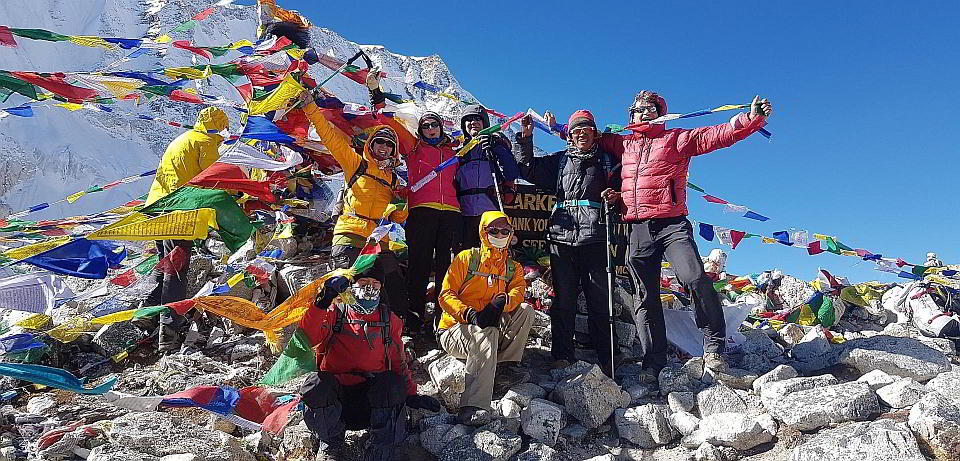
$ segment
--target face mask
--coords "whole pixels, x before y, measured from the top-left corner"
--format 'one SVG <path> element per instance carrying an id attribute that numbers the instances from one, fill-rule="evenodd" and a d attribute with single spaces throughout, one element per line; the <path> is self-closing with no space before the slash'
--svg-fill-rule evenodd
<path id="1" fill-rule="evenodd" d="M 352 293 L 357 302 L 350 307 L 356 312 L 360 314 L 369 314 L 373 312 L 380 303 L 380 289 L 375 288 L 371 285 L 358 286 L 356 285 L 352 287 Z"/>
<path id="2" fill-rule="evenodd" d="M 488 238 L 492 246 L 499 249 L 503 249 L 507 247 L 513 237 L 510 235 L 503 237 L 495 237 L 488 235 Z"/>

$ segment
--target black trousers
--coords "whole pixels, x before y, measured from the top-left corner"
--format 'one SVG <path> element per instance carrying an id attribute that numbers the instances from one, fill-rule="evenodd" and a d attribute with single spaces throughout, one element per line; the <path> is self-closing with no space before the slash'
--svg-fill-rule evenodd
<path id="1" fill-rule="evenodd" d="M 421 319 L 410 319 L 408 313 L 408 299 L 406 287 L 407 283 L 401 270 L 398 257 L 391 251 L 383 249 L 377 258 L 384 269 L 384 278 L 382 290 L 383 295 L 382 300 L 395 313 L 404 320 L 405 325 L 410 324 L 415 327 L 415 323 Z M 349 245 L 333 245 L 331 251 L 331 258 L 335 268 L 350 268 L 359 255 L 362 249 Z"/>
<path id="2" fill-rule="evenodd" d="M 461 239 L 458 251 L 461 251 L 476 247 L 480 247 L 481 244 L 479 232 L 479 225 L 481 221 L 481 216 L 462 216 L 462 230 Z"/>
<path id="3" fill-rule="evenodd" d="M 190 255 L 194 242 L 185 240 L 166 240 L 155 242 L 158 249 L 158 254 L 161 259 L 173 252 L 176 247 L 180 247 L 186 252 L 187 258 L 183 266 L 174 274 L 165 273 L 158 269 L 154 269 L 152 275 L 158 284 L 156 288 L 146 298 L 145 306 L 155 306 L 186 299 L 187 279 L 190 263 Z M 187 322 L 186 318 L 169 309 L 160 315 L 160 324 L 181 334 Z M 163 333 L 161 329 L 161 343 L 163 343 Z M 170 340 L 176 342 L 175 338 Z"/>
<path id="4" fill-rule="evenodd" d="M 405 409 L 406 387 L 402 377 L 397 373 L 390 371 L 375 374 L 362 383 L 351 386 L 342 386 L 332 373 L 321 371 L 309 377 L 301 387 L 302 400 L 305 406 L 304 419 L 306 426 L 325 444 L 334 448 L 343 447 L 346 429 L 355 430 L 368 429 L 371 434 L 371 444 L 363 458 L 369 460 L 393 460 L 393 448 L 406 438 L 406 420 Z"/>
<path id="5" fill-rule="evenodd" d="M 580 290 L 584 292 L 588 313 L 588 325 L 591 341 L 600 361 L 601 367 L 609 377 L 612 357 L 608 288 L 606 268 L 607 264 L 605 242 L 578 246 L 554 243 L 549 244 L 549 253 L 555 298 L 549 313 L 551 320 L 552 346 L 551 353 L 555 360 L 576 361 L 574 345 L 575 321 L 578 305 L 577 301 Z M 616 337 L 614 332 L 614 347 L 618 347 Z"/>
<path id="6" fill-rule="evenodd" d="M 638 337 L 644 348 L 643 367 L 658 371 L 666 365 L 666 329 L 660 297 L 661 262 L 664 258 L 670 263 L 680 282 L 693 299 L 697 326 L 703 330 L 705 352 L 723 353 L 725 342 L 725 322 L 719 296 L 714 289 L 712 282 L 706 274 L 695 242 L 691 223 L 684 216 L 670 218 L 654 218 L 632 224 L 628 249 L 627 265 L 637 283 L 638 289 L 637 296 L 642 296 L 642 300 L 638 305 L 635 301 L 634 319 L 638 329 Z"/>
<path id="7" fill-rule="evenodd" d="M 409 299 L 409 309 L 426 322 L 425 313 L 425 303 L 429 301 L 436 303 L 436 298 L 429 300 L 425 299 L 425 293 L 431 271 L 436 274 L 435 279 L 437 287 L 436 292 L 439 293 L 443 279 L 450 265 L 454 246 L 459 244 L 463 217 L 458 211 L 447 211 L 424 207 L 412 208 L 406 221 L 405 232 L 408 251 L 407 291 Z"/>

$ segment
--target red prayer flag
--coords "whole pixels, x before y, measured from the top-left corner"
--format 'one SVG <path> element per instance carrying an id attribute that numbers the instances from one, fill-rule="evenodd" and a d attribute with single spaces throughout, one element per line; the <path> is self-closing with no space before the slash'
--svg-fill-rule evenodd
<path id="1" fill-rule="evenodd" d="M 212 54 L 204 48 L 200 47 L 193 46 L 189 41 L 185 40 L 179 40 L 172 43 L 174 47 L 182 49 L 187 50 L 193 53 L 201 56 L 207 59 L 212 59 Z"/>
<path id="2" fill-rule="evenodd" d="M 118 180 L 107 184 L 102 187 L 105 190 L 116 186 L 122 183 L 122 180 Z"/>
<path id="3" fill-rule="evenodd" d="M 169 303 L 164 304 L 175 312 L 180 315 L 185 315 L 188 310 L 192 309 L 196 305 L 196 301 L 192 299 L 187 299 L 185 300 Z"/>
<path id="4" fill-rule="evenodd" d="M 0 46 L 13 47 L 17 47 L 17 44 L 11 31 L 7 26 L 0 26 Z"/>
<path id="5" fill-rule="evenodd" d="M 277 198 L 271 193 L 269 183 L 257 181 L 248 178 L 241 168 L 235 165 L 226 164 L 217 162 L 206 169 L 192 179 L 188 184 L 200 187 L 244 192 L 266 202 L 275 202 Z"/>
<path id="6" fill-rule="evenodd" d="M 856 254 L 861 258 L 869 254 L 872 254 L 868 251 L 863 249 L 855 249 Z"/>
<path id="7" fill-rule="evenodd" d="M 46 76 L 42 76 L 32 72 L 11 72 L 11 74 L 22 80 L 37 86 L 41 87 L 70 100 L 85 100 L 94 98 L 98 95 L 95 90 L 74 86 L 69 84 L 64 81 L 65 75 L 61 73 L 50 74 Z"/>
<path id="8" fill-rule="evenodd" d="M 183 90 L 178 89 L 171 92 L 170 96 L 170 100 L 187 102 L 201 104 L 205 102 L 196 95 Z"/>
<path id="9" fill-rule="evenodd" d="M 109 282 L 112 284 L 124 287 L 130 286 L 136 279 L 136 274 L 132 268 L 112 278 Z"/>
<path id="10" fill-rule="evenodd" d="M 896 264 L 898 267 L 902 267 L 909 264 L 900 258 L 897 258 L 896 263 Z"/>
<path id="11" fill-rule="evenodd" d="M 210 7 L 198 13 L 191 18 L 191 19 L 196 20 L 198 21 L 203 20 L 210 16 L 214 11 L 214 7 Z"/>
<path id="12" fill-rule="evenodd" d="M 176 275 L 183 267 L 186 263 L 189 257 L 188 253 L 181 246 L 176 246 L 170 253 L 159 260 L 156 266 L 156 268 L 165 274 Z"/>
<path id="13" fill-rule="evenodd" d="M 821 247 L 820 242 L 821 241 L 817 240 L 808 244 L 807 250 L 809 255 L 816 255 L 821 253 L 824 251 Z"/>
<path id="14" fill-rule="evenodd" d="M 253 87 L 251 83 L 247 83 L 239 86 L 235 86 L 236 90 L 241 94 L 244 100 L 248 102 L 252 100 L 253 92 Z"/>
<path id="15" fill-rule="evenodd" d="M 730 233 L 732 241 L 732 248 L 735 249 L 742 239 L 745 237 L 746 233 L 742 231 L 734 230 L 730 229 Z"/>
<path id="16" fill-rule="evenodd" d="M 707 201 L 712 203 L 723 204 L 727 204 L 728 202 L 720 198 L 707 194 L 706 194 L 702 197 Z"/>

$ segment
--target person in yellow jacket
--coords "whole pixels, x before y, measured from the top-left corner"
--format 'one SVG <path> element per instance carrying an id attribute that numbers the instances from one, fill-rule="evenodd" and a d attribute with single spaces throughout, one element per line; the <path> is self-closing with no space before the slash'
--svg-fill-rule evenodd
<path id="1" fill-rule="evenodd" d="M 530 374 L 509 366 L 502 367 L 497 376 L 497 362 L 520 363 L 534 317 L 530 306 L 523 303 L 526 284 L 522 267 L 507 256 L 513 231 L 506 215 L 499 211 L 486 211 L 481 217 L 479 228 L 481 247 L 461 251 L 454 259 L 443 281 L 439 302 L 443 312 L 438 328 L 438 341 L 445 351 L 455 357 L 466 360 L 465 390 L 460 399 L 461 408 L 457 422 L 469 425 L 484 425 L 492 419 L 491 406 L 496 376 L 500 378 L 498 385 L 505 388 L 528 379 Z"/>
<path id="2" fill-rule="evenodd" d="M 343 209 L 335 224 L 331 252 L 331 258 L 336 268 L 346 268 L 351 266 L 380 220 L 385 217 L 390 221 L 400 224 L 405 222 L 408 212 L 405 208 L 387 212 L 390 205 L 396 198 L 405 196 L 403 187 L 394 170 L 399 164 L 397 136 L 393 129 L 385 125 L 373 127 L 363 146 L 362 154 L 358 154 L 351 145 L 352 140 L 327 120 L 309 92 L 305 92 L 303 109 L 324 144 L 341 167 L 344 175 Z M 401 273 L 396 255 L 389 251 L 382 251 L 378 258 L 384 263 L 385 275 L 384 288 L 386 304 L 403 319 L 405 324 L 421 324 L 422 320 L 409 313 L 405 279 Z"/>
<path id="3" fill-rule="evenodd" d="M 146 205 L 150 205 L 188 182 L 219 159 L 219 148 L 223 141 L 223 137 L 219 133 L 228 127 L 228 116 L 218 107 L 207 107 L 200 111 L 193 129 L 182 134 L 173 140 L 164 152 L 146 201 Z M 174 251 L 182 251 L 185 255 L 172 259 L 176 261 L 185 261 L 173 274 L 154 269 L 153 276 L 158 285 L 146 298 L 144 306 L 154 306 L 182 300 L 186 298 L 186 279 L 189 268 L 189 256 L 193 247 L 193 242 L 185 240 L 156 241 L 159 257 L 163 258 Z M 160 316 L 159 348 L 162 353 L 178 353 L 182 343 L 182 331 L 187 323 L 184 317 L 169 310 Z"/>

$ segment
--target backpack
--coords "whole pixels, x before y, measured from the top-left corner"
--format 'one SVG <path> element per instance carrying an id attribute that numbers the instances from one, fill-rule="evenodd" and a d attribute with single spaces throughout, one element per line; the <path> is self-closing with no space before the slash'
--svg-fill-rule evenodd
<path id="1" fill-rule="evenodd" d="M 355 171 L 337 195 L 336 203 L 333 207 L 333 211 L 334 215 L 339 215 L 343 213 L 346 198 L 348 193 L 352 193 L 352 188 L 361 176 L 366 176 L 393 190 L 396 186 L 397 182 L 397 175 L 391 171 L 391 181 L 389 182 L 371 174 L 367 173 L 368 163 L 366 159 L 361 159 L 360 163 Z"/>
<path id="2" fill-rule="evenodd" d="M 369 336 L 369 327 L 381 328 L 381 339 L 383 343 L 384 355 L 384 363 L 389 371 L 393 369 L 389 357 L 388 349 L 393 340 L 390 334 L 390 310 L 384 305 L 377 306 L 380 313 L 380 321 L 376 322 L 372 322 L 356 319 L 348 319 L 346 316 L 346 309 L 341 303 L 333 302 L 336 310 L 336 319 L 332 331 L 332 335 L 327 347 L 328 352 L 336 340 L 338 334 L 343 333 L 345 324 L 355 324 L 362 325 L 362 330 L 366 341 L 371 350 L 374 348 Z M 357 336 L 351 332 L 349 334 Z"/>
<path id="3" fill-rule="evenodd" d="M 464 285 L 476 275 L 482 276 L 499 280 L 502 280 L 506 283 L 513 279 L 516 269 L 515 263 L 512 259 L 508 257 L 506 263 L 507 263 L 506 274 L 502 276 L 480 272 L 478 270 L 480 263 L 480 248 L 470 248 L 470 258 L 468 264 L 468 268 L 466 277 L 463 282 Z"/>

